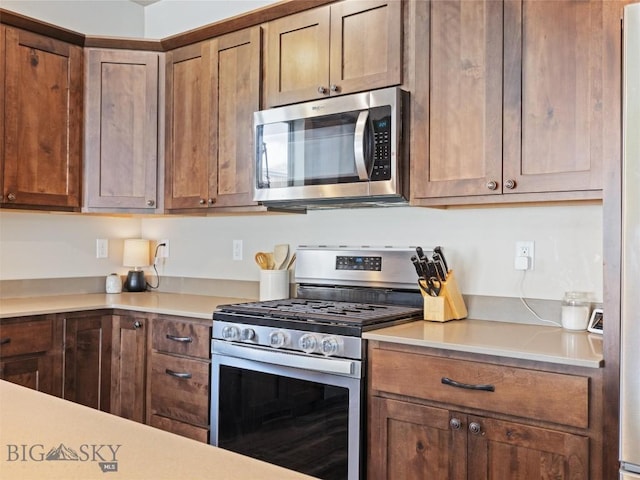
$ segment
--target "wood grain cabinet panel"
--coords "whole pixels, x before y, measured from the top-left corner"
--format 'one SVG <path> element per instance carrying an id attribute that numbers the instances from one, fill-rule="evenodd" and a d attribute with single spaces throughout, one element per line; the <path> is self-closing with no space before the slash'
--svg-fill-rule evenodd
<path id="1" fill-rule="evenodd" d="M 65 340 L 64 383 L 63 398 L 87 406 L 104 411 L 110 412 L 112 327 L 111 315 L 103 314 L 70 314 L 65 317 Z"/>
<path id="2" fill-rule="evenodd" d="M 355 2 L 346 1 L 288 16 L 268 23 L 267 28 L 265 106 L 268 107 L 381 88 L 401 83 L 402 65 L 402 1 L 390 1 L 368 0 Z"/>
<path id="3" fill-rule="evenodd" d="M 4 108 L 3 153 L 3 206 L 10 206 L 70 210 L 77 210 L 80 206 L 81 157 L 82 139 L 82 67 L 83 51 L 81 47 L 33 33 L 10 27 L 3 27 L 4 70 L 3 89 Z"/>
<path id="4" fill-rule="evenodd" d="M 441 205 L 595 199 L 602 198 L 602 168 L 608 139 L 604 137 L 604 103 L 609 98 L 607 90 L 620 90 L 619 83 L 606 84 L 612 77 L 604 72 L 608 36 L 619 32 L 619 24 L 605 23 L 607 2 L 575 0 L 518 0 L 463 2 L 454 0 L 412 3 L 416 25 L 413 43 L 415 88 L 412 93 L 411 174 L 412 202 L 417 205 Z"/>
<path id="5" fill-rule="evenodd" d="M 158 207 L 158 118 L 159 54 L 154 52 L 95 49 L 89 49 L 85 52 L 86 80 L 85 165 L 85 180 L 84 209 L 90 211 L 138 211 L 144 213 L 153 213 Z"/>
<path id="6" fill-rule="evenodd" d="M 259 110 L 261 29 L 256 27 L 226 35 L 198 44 L 177 49 L 167 54 L 166 90 L 167 94 L 165 203 L 170 211 L 194 211 L 232 207 L 256 206 L 253 200 L 253 112 Z"/>

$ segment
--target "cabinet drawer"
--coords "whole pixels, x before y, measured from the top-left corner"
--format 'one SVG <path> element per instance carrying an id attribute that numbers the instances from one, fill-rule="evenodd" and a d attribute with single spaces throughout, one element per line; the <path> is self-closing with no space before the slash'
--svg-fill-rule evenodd
<path id="1" fill-rule="evenodd" d="M 207 428 L 199 427 L 157 415 L 151 415 L 149 424 L 154 427 L 204 443 L 208 443 L 208 437 L 209 429 Z"/>
<path id="2" fill-rule="evenodd" d="M 209 325 L 162 318 L 158 318 L 153 322 L 152 331 L 152 348 L 159 351 L 195 357 L 205 359 L 209 359 L 210 354 L 211 332 L 211 326 Z"/>
<path id="3" fill-rule="evenodd" d="M 371 349 L 371 383 L 374 390 L 382 391 L 487 411 L 584 428 L 588 427 L 588 401 L 589 381 L 588 377 L 547 372 L 418 354 L 377 349 Z M 444 377 L 468 385 L 491 385 L 494 391 L 475 390 L 443 384 Z"/>
<path id="4" fill-rule="evenodd" d="M 4 358 L 17 355 L 45 352 L 53 348 L 53 321 L 49 319 L 34 321 L 27 321 L 8 324 L 0 324 L 0 357 Z"/>
<path id="5" fill-rule="evenodd" d="M 150 396 L 151 414 L 156 414 L 188 423 L 205 427 L 209 425 L 209 379 L 210 365 L 208 361 L 204 361 L 171 356 L 152 351 L 151 359 Z"/>

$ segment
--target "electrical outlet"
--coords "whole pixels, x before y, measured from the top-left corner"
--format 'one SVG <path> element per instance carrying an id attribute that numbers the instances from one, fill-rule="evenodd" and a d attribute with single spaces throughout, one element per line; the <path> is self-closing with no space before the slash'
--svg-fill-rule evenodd
<path id="1" fill-rule="evenodd" d="M 96 258 L 100 259 L 101 258 L 108 258 L 108 239 L 96 239 Z"/>
<path id="2" fill-rule="evenodd" d="M 515 249 L 515 270 L 533 270 L 534 266 L 534 241 L 517 241 Z"/>
<path id="3" fill-rule="evenodd" d="M 233 240 L 233 251 L 232 256 L 233 260 L 242 260 L 243 258 L 243 241 L 241 240 Z"/>
<path id="4" fill-rule="evenodd" d="M 169 240 L 167 239 L 163 239 L 158 241 L 158 245 L 164 244 L 163 246 L 159 246 L 157 254 L 158 258 L 168 258 L 169 256 Z"/>

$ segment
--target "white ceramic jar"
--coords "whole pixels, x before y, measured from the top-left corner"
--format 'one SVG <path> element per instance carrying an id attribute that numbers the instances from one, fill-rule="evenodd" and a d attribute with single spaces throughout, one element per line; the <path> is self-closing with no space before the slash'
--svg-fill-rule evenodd
<path id="1" fill-rule="evenodd" d="M 564 298 L 563 297 L 561 316 L 562 327 L 568 330 L 586 330 L 588 324 L 591 306 L 589 299 L 589 294 L 586 292 L 566 292 Z"/>
<path id="2" fill-rule="evenodd" d="M 110 273 L 106 278 L 106 293 L 122 293 L 122 281 L 119 275 L 115 273 Z"/>

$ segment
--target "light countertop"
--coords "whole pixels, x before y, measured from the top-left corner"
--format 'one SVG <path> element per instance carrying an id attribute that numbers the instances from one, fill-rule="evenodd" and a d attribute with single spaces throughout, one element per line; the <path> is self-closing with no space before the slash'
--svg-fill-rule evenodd
<path id="1" fill-rule="evenodd" d="M 552 363 L 597 368 L 603 366 L 602 336 L 584 331 L 570 331 L 557 327 L 520 324 L 512 323 L 466 319 L 440 323 L 420 320 L 413 322 L 366 332 L 362 336 L 367 339 L 409 345 L 428 347 Z"/>
<path id="2" fill-rule="evenodd" d="M 43 479 L 86 480 L 174 480 L 178 479 L 193 480 L 292 480 L 313 478 L 302 474 L 112 415 L 0 380 L 0 444 L 3 450 L 0 460 L 0 477 L 4 480 L 39 480 Z M 47 459 L 50 453 L 57 458 Z"/>
<path id="3" fill-rule="evenodd" d="M 119 309 L 206 319 L 212 319 L 213 311 L 218 305 L 250 301 L 254 299 L 155 292 L 142 292 L 140 293 L 103 294 L 84 294 L 0 299 L 0 318 L 6 318 L 22 316 L 92 310 L 107 308 Z"/>

